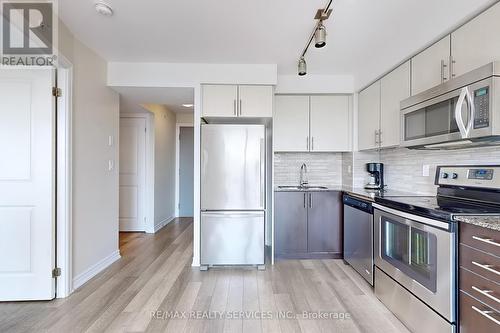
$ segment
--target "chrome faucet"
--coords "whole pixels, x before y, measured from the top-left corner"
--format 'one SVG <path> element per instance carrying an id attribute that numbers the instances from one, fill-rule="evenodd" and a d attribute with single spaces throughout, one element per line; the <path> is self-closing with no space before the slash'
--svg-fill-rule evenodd
<path id="1" fill-rule="evenodd" d="M 300 177 L 299 184 L 301 187 L 306 185 L 310 182 L 308 182 L 307 171 L 307 165 L 304 163 L 303 163 L 300 168 Z"/>

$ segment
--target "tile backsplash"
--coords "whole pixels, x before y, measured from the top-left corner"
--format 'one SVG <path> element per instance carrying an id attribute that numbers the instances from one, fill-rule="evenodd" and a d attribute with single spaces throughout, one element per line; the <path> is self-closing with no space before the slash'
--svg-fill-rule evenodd
<path id="1" fill-rule="evenodd" d="M 365 163 L 370 162 L 380 162 L 384 163 L 385 173 L 385 182 L 389 188 L 397 190 L 420 194 L 435 195 L 436 189 L 434 182 L 436 167 L 440 165 L 496 164 L 500 164 L 500 147 L 488 148 L 480 148 L 457 150 L 426 151 L 422 150 L 411 150 L 403 148 L 385 149 L 380 151 L 345 153 L 343 155 L 343 169 L 342 173 L 343 183 L 355 186 L 363 186 L 366 178 Z M 423 169 L 426 164 L 429 168 L 429 172 L 428 176 L 423 176 Z M 350 165 L 352 169 L 352 174 L 349 174 L 347 169 Z"/>
<path id="2" fill-rule="evenodd" d="M 274 172 L 274 181 L 275 185 L 298 185 L 300 176 L 300 167 L 302 163 L 306 163 L 308 170 L 308 176 L 309 184 L 314 185 L 337 186 L 342 184 L 342 153 L 275 153 Z"/>

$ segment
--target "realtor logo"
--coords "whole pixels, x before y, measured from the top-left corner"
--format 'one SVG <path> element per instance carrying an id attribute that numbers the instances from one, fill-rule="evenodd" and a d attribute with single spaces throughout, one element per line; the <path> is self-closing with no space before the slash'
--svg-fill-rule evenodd
<path id="1" fill-rule="evenodd" d="M 52 65 L 55 59 L 54 52 L 57 39 L 56 29 L 57 23 L 57 18 L 54 12 L 56 6 L 54 1 L 40 0 L 23 1 L 23 0 L 5 0 L 1 2 L 2 36 L 2 65 L 36 65 L 41 66 Z"/>

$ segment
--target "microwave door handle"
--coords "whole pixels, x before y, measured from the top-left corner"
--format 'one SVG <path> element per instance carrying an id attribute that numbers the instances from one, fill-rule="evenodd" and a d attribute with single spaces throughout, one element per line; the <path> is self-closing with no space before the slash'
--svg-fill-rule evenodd
<path id="1" fill-rule="evenodd" d="M 475 112 L 475 108 L 473 95 L 468 88 L 464 88 L 467 90 L 467 99 L 469 114 L 468 124 L 466 129 L 467 133 L 467 138 L 471 132 L 473 128 L 474 122 Z"/>
<path id="2" fill-rule="evenodd" d="M 465 86 L 461 91 L 459 98 L 456 105 L 455 112 L 455 119 L 462 138 L 467 138 L 468 136 L 468 132 L 466 127 L 465 126 L 462 115 L 462 108 L 468 93 L 468 90 Z"/>

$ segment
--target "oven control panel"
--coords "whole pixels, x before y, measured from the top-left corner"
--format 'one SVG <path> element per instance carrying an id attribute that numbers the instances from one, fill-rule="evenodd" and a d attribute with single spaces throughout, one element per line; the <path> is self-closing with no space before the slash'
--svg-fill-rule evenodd
<path id="1" fill-rule="evenodd" d="M 500 189 L 500 166 L 484 166 L 441 166 L 437 168 L 435 185 L 447 185 L 469 187 L 474 187 L 494 189 Z"/>

